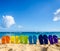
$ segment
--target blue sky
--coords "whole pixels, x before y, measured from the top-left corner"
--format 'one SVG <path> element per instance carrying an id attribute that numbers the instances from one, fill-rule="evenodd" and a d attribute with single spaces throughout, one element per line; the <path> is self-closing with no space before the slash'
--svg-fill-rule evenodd
<path id="1" fill-rule="evenodd" d="M 60 0 L 0 0 L 0 25 L 0 31 L 60 31 Z M 14 25 L 11 24 L 11 27 L 8 28 L 6 25 L 5 22 L 4 24 L 2 22 L 3 22 L 2 20 L 4 15 L 4 17 L 10 16 L 14 18 L 14 22 L 16 23 L 13 23 Z M 53 14 L 56 12 L 58 14 Z M 7 27 L 3 27 L 4 25 L 5 26 Z M 2 26 L 1 25 L 2 24 L 3 24 L 3 25 L 3 26 Z M 8 24 L 9 26 L 9 23 Z"/>

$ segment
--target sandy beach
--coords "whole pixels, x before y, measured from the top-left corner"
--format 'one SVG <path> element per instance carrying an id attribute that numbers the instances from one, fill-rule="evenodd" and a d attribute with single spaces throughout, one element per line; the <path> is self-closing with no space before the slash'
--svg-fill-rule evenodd
<path id="1" fill-rule="evenodd" d="M 40 45 L 38 40 L 37 43 L 38 44 L 1 44 L 0 42 L 0 51 L 60 51 L 60 39 L 59 38 L 59 43 L 57 44 L 49 45 L 51 44 L 44 45 Z M 0 41 L 1 43 L 1 39 Z"/>

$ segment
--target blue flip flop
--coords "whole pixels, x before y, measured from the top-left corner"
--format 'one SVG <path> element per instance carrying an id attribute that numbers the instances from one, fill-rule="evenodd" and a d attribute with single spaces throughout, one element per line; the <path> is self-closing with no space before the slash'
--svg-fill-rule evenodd
<path id="1" fill-rule="evenodd" d="M 37 36 L 34 35 L 33 38 L 33 44 L 36 44 L 37 40 Z"/>
<path id="2" fill-rule="evenodd" d="M 39 35 L 38 39 L 39 37 L 39 42 L 42 46 L 44 44 L 43 40 L 43 36 L 41 35 Z"/>
<path id="3" fill-rule="evenodd" d="M 51 35 L 50 34 L 48 38 L 50 42 L 50 44 L 54 44 L 53 40 L 53 36 Z"/>
<path id="4" fill-rule="evenodd" d="M 53 37 L 54 43 L 58 43 L 58 37 L 55 35 L 53 35 Z"/>
<path id="5" fill-rule="evenodd" d="M 44 44 L 48 44 L 48 39 L 47 35 L 43 35 Z"/>
<path id="6" fill-rule="evenodd" d="M 32 41 L 32 36 L 29 36 L 29 44 L 33 44 Z"/>

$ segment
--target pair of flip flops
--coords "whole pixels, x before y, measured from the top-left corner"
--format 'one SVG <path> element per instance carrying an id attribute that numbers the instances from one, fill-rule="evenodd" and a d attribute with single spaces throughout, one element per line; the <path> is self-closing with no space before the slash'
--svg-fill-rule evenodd
<path id="1" fill-rule="evenodd" d="M 37 40 L 37 38 L 34 34 L 34 36 L 29 36 L 29 44 L 36 44 Z"/>
<path id="2" fill-rule="evenodd" d="M 39 38 L 38 36 L 40 44 L 48 44 L 48 39 L 47 35 L 42 35 L 44 36 L 40 35 L 39 34 Z"/>
<path id="3" fill-rule="evenodd" d="M 58 37 L 55 35 L 51 36 L 53 35 L 49 35 L 49 38 L 48 36 L 50 43 L 50 44 L 54 44 L 58 43 Z"/>

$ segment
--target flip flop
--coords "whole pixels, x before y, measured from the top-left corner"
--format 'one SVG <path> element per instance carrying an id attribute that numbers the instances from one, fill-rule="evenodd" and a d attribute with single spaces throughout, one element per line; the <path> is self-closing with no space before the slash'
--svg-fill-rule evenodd
<path id="1" fill-rule="evenodd" d="M 24 36 L 24 44 L 28 44 L 28 36 Z"/>
<path id="2" fill-rule="evenodd" d="M 19 42 L 19 36 L 15 36 L 15 41 L 16 39 L 15 43 L 18 44 Z"/>
<path id="3" fill-rule="evenodd" d="M 54 44 L 53 40 L 53 36 L 51 35 L 50 34 L 48 38 L 50 42 L 50 44 Z"/>
<path id="4" fill-rule="evenodd" d="M 33 44 L 36 44 L 37 40 L 37 38 L 34 34 L 33 39 Z"/>
<path id="5" fill-rule="evenodd" d="M 43 41 L 43 37 L 44 36 L 40 35 L 39 35 L 38 39 L 39 37 L 39 42 L 41 45 L 45 43 Z"/>
<path id="6" fill-rule="evenodd" d="M 44 44 L 48 44 L 48 39 L 47 35 L 43 35 Z"/>
<path id="7" fill-rule="evenodd" d="M 32 41 L 32 36 L 29 36 L 29 44 L 33 44 Z"/>
<path id="8" fill-rule="evenodd" d="M 15 36 L 14 35 L 10 37 L 11 43 L 15 43 Z"/>
<path id="9" fill-rule="evenodd" d="M 53 35 L 53 37 L 54 43 L 58 43 L 58 37 L 55 35 Z"/>

